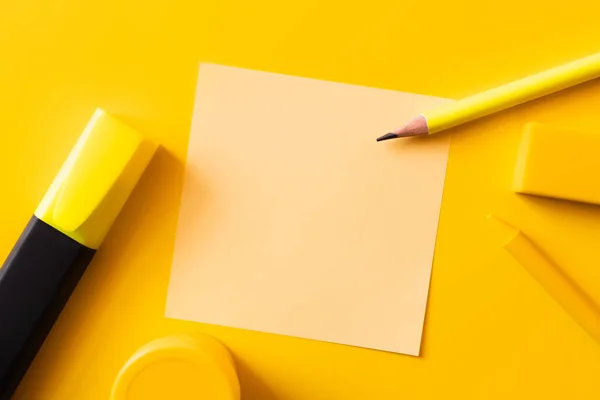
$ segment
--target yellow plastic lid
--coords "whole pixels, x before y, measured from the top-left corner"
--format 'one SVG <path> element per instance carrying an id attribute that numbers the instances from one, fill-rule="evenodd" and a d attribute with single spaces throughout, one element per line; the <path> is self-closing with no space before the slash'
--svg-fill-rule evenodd
<path id="1" fill-rule="evenodd" d="M 188 399 L 233 400 L 240 400 L 240 388 L 234 362 L 226 347 L 214 338 L 207 335 L 177 335 L 156 340 L 143 346 L 128 360 L 119 373 L 113 385 L 111 400 L 134 400 L 171 399 L 184 400 Z"/>
<path id="2" fill-rule="evenodd" d="M 138 131 L 101 109 L 97 109 L 90 120 L 35 212 L 37 217 L 85 246 L 94 249 L 98 248 L 133 190 L 157 148 L 156 144 L 148 140 Z"/>

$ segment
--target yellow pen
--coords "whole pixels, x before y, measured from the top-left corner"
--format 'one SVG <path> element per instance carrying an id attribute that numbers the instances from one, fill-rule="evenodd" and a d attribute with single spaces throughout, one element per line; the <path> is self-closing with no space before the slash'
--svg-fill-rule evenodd
<path id="1" fill-rule="evenodd" d="M 554 299 L 596 342 L 600 345 L 600 309 L 591 297 L 581 288 L 558 266 L 541 251 L 521 230 L 495 215 L 489 215 L 488 220 L 503 238 L 504 242 L 502 246 Z"/>
<path id="2" fill-rule="evenodd" d="M 92 117 L 0 270 L 0 399 L 9 399 L 27 370 L 81 277 L 156 150 L 156 145 L 148 141 L 136 130 L 101 110 L 97 110 Z"/>
<path id="3" fill-rule="evenodd" d="M 592 55 L 498 87 L 462 99 L 435 110 L 425 111 L 403 126 L 378 138 L 377 141 L 414 136 L 424 136 L 445 130 L 541 97 L 582 83 L 600 77 L 600 53 Z"/>

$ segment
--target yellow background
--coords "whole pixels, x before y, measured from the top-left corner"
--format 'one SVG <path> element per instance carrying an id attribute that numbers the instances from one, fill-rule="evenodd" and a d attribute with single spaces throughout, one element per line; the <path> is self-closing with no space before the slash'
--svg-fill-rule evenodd
<path id="1" fill-rule="evenodd" d="M 0 7 L 0 185 L 0 259 L 5 258 L 96 106 L 112 112 L 163 145 L 77 289 L 21 385 L 16 399 L 106 399 L 117 370 L 140 345 L 167 334 L 203 330 L 221 339 L 234 352 L 245 400 L 396 399 L 501 399 L 510 398 L 587 399 L 599 397 L 600 347 L 515 263 L 486 237 L 485 214 L 496 210 L 511 218 L 596 298 L 600 301 L 600 252 L 596 251 L 600 229 L 600 208 L 514 195 L 508 191 L 521 124 L 531 119 L 579 128 L 599 129 L 600 82 L 593 82 L 454 130 L 421 358 L 163 319 L 163 315 L 198 63 L 205 61 L 351 83 L 458 98 L 600 50 L 599 5 L 589 0 L 573 0 L 568 2 L 465 0 L 372 0 L 353 6 L 347 1 L 205 0 L 201 1 L 65 0 L 43 1 L 3 1 Z M 584 178 L 598 185 L 597 171 Z"/>

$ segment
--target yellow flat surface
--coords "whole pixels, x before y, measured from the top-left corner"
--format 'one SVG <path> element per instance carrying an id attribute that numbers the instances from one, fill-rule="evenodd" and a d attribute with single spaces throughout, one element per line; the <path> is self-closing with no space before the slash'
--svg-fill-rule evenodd
<path id="1" fill-rule="evenodd" d="M 600 127 L 600 82 L 594 82 L 454 130 L 421 358 L 163 319 L 198 63 L 204 61 L 454 98 L 458 98 L 600 50 L 597 20 L 600 4 L 586 0 L 573 0 L 567 4 L 537 0 L 371 1 L 352 7 L 348 1 L 170 1 L 93 0 L 21 1 L 0 4 L 0 117 L 1 137 L 0 258 L 5 258 L 95 108 L 100 106 L 163 144 L 22 383 L 16 399 L 107 399 L 113 380 L 122 364 L 140 345 L 167 334 L 203 330 L 218 337 L 231 349 L 238 364 L 244 400 L 397 399 L 503 399 L 507 398 L 586 399 L 599 397 L 600 348 L 524 271 L 485 236 L 485 215 L 500 210 L 600 301 L 600 253 L 596 251 L 600 221 L 600 207 L 515 196 L 509 191 L 521 124 L 531 119 L 585 129 Z M 597 174 L 590 176 L 590 184 L 597 184 Z"/>

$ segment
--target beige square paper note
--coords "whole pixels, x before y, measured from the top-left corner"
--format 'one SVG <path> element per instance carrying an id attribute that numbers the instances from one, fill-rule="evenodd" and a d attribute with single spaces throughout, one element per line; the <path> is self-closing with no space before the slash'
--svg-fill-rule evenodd
<path id="1" fill-rule="evenodd" d="M 166 312 L 169 317 L 416 355 L 419 351 L 450 140 L 446 134 L 420 140 L 401 140 L 377 143 L 374 138 L 419 112 L 444 104 L 447 99 L 220 66 L 203 64 L 200 68 L 183 193 Z"/>

